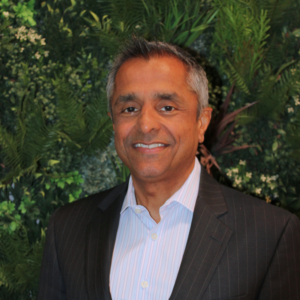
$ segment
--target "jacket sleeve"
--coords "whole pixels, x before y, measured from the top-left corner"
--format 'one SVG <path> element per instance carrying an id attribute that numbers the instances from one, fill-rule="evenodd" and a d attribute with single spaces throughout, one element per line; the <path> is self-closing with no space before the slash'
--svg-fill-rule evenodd
<path id="1" fill-rule="evenodd" d="M 47 232 L 41 269 L 40 275 L 40 279 L 38 295 L 38 300 L 66 300 L 65 286 L 59 264 L 57 254 L 56 248 L 55 231 L 55 216 L 58 210 L 56 210 L 50 219 Z"/>
<path id="2" fill-rule="evenodd" d="M 293 300 L 300 299 L 300 223 L 298 218 L 293 214 L 288 221 L 278 243 L 271 262 L 268 269 L 263 285 L 262 285 L 258 299 L 261 300 L 265 299 L 272 300 Z"/>

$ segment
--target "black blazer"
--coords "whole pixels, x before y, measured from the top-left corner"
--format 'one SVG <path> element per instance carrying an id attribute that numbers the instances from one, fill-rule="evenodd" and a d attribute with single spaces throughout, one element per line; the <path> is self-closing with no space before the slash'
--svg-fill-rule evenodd
<path id="1" fill-rule="evenodd" d="M 296 216 L 286 211 L 221 185 L 208 175 L 202 167 L 200 182 L 200 187 L 188 240 L 178 275 L 170 299 L 175 300 L 251 300 L 255 299 L 266 300 L 300 300 L 300 223 Z M 110 190 L 99 193 L 60 208 L 53 214 L 49 224 L 40 277 L 39 300 L 86 300 L 111 300 L 109 285 L 109 273 L 122 204 L 127 190 L 127 182 Z M 130 268 L 127 275 L 130 276 Z"/>

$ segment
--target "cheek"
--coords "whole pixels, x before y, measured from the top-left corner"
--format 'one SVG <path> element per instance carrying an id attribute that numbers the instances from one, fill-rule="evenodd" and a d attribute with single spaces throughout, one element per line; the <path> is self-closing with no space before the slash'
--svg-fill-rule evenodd
<path id="1" fill-rule="evenodd" d="M 192 149 L 196 147 L 197 149 L 198 141 L 198 129 L 195 123 L 192 123 L 186 122 L 184 128 L 181 129 L 182 135 L 181 134 L 182 139 L 182 143 L 184 143 L 186 147 L 191 148 L 193 148 Z"/>
<path id="2" fill-rule="evenodd" d="M 130 133 L 132 130 L 132 124 L 131 124 L 128 122 L 124 123 L 118 123 L 114 124 L 115 138 L 115 143 L 117 148 L 117 146 L 121 148 L 125 145 L 124 144 L 130 135 Z"/>

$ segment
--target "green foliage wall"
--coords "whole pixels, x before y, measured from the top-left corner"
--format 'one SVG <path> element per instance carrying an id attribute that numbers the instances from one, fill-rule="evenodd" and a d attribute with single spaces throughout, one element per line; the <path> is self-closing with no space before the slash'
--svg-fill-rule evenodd
<path id="1" fill-rule="evenodd" d="M 81 0 L 30 1 L 1 0 L 0 5 L 0 144 L 0 170 L 1 174 L 0 201 L 0 299 L 35 299 L 44 238 L 49 218 L 56 208 L 84 196 L 113 186 L 125 179 L 129 172 L 121 163 L 114 149 L 112 125 L 108 117 L 105 90 L 107 72 L 114 55 L 125 40 L 133 34 L 152 40 L 164 40 L 188 49 L 205 68 L 210 82 L 210 99 L 214 112 L 214 119 L 222 122 L 213 122 L 209 132 L 219 131 L 215 139 L 206 138 L 205 146 L 215 158 L 220 170 L 212 168 L 213 176 L 223 183 L 299 214 L 300 208 L 299 188 L 300 172 L 299 150 L 300 102 L 300 67 L 299 63 L 300 33 L 298 22 L 300 16 L 299 1 L 291 0 L 237 1 L 233 0 L 163 1 L 111 0 L 103 1 Z M 254 104 L 247 109 L 243 108 L 249 104 Z M 233 95 L 228 93 L 233 86 Z"/>

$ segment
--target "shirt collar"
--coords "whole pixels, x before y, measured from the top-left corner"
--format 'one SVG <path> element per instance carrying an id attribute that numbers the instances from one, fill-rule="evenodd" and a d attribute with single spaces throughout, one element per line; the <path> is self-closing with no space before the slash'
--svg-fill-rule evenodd
<path id="1" fill-rule="evenodd" d="M 161 209 L 166 206 L 175 201 L 179 203 L 184 206 L 192 212 L 194 212 L 194 209 L 198 193 L 201 169 L 201 165 L 196 157 L 194 167 L 192 171 L 187 179 L 178 191 L 175 192 L 164 204 Z M 124 200 L 121 211 L 121 215 L 128 207 L 133 207 L 137 206 L 135 195 L 134 188 L 131 176 L 130 176 L 127 193 Z"/>

